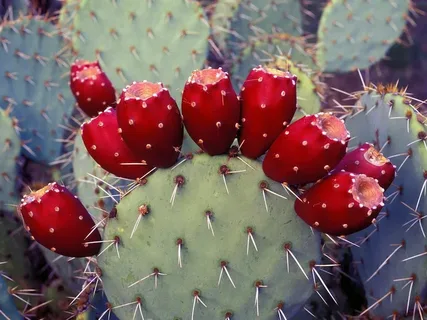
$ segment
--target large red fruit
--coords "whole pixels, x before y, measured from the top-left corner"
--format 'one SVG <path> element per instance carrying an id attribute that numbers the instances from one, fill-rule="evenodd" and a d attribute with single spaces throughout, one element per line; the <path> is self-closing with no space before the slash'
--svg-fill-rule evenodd
<path id="1" fill-rule="evenodd" d="M 358 174 L 364 174 L 370 177 L 377 179 L 380 186 L 386 190 L 392 183 L 395 177 L 395 167 L 388 158 L 387 158 L 370 143 L 365 143 L 351 152 L 347 153 L 335 169 L 337 171 L 345 170 L 346 171 Z"/>
<path id="2" fill-rule="evenodd" d="M 256 159 L 267 151 L 274 141 L 284 129 L 291 121 L 296 111 L 297 96 L 296 93 L 296 85 L 297 77 L 288 72 L 270 68 L 265 68 L 260 66 L 251 70 L 246 79 L 241 90 L 240 97 L 242 108 L 242 125 L 238 137 L 241 153 L 248 158 Z"/>
<path id="3" fill-rule="evenodd" d="M 83 60 L 78 60 L 71 66 L 70 79 L 70 88 L 79 106 L 88 116 L 93 117 L 104 110 L 109 106 L 114 105 L 116 100 L 115 90 L 111 82 L 97 61 L 91 62 Z"/>
<path id="4" fill-rule="evenodd" d="M 182 98 L 182 111 L 184 124 L 190 137 L 196 142 L 201 149 L 212 156 L 227 153 L 236 136 L 239 127 L 240 111 L 240 104 L 237 96 L 233 88 L 228 74 L 220 69 L 215 69 L 210 68 L 206 69 L 193 71 L 184 87 Z"/>
<path id="5" fill-rule="evenodd" d="M 37 242 L 49 249 L 61 255 L 72 257 L 86 257 L 98 254 L 102 245 L 101 241 L 101 237 L 90 215 L 81 202 L 65 187 L 53 182 L 41 189 L 24 196 L 19 207 L 26 228 Z M 89 244 L 88 242 L 98 242 Z"/>
<path id="6" fill-rule="evenodd" d="M 148 173 L 153 167 L 149 165 L 142 159 L 133 153 L 125 143 L 120 134 L 117 120 L 116 111 L 110 107 L 96 117 L 89 120 L 81 126 L 82 132 L 82 138 L 87 150 L 91 156 L 103 169 L 119 177 L 134 179 L 140 178 Z"/>
<path id="7" fill-rule="evenodd" d="M 117 117 L 119 126 L 122 131 L 122 137 L 131 150 L 147 161 L 147 163 L 159 168 L 168 168 L 175 164 L 180 154 L 180 150 L 183 140 L 183 125 L 180 112 L 176 103 L 162 83 L 155 83 L 145 81 L 141 82 L 136 82 L 124 88 L 117 105 Z"/>
<path id="8" fill-rule="evenodd" d="M 374 178 L 369 177 L 363 174 L 359 175 L 343 171 L 334 173 L 317 183 L 310 188 L 301 196 L 302 201 L 295 201 L 295 210 L 299 217 L 316 230 L 335 236 L 346 235 L 362 230 L 369 226 L 378 215 L 384 205 L 383 200 L 383 189 Z"/>
<path id="9" fill-rule="evenodd" d="M 263 162 L 263 169 L 265 174 L 273 180 L 281 183 L 285 183 L 293 185 L 302 185 L 313 182 L 323 177 L 337 165 L 345 155 L 350 135 L 345 126 L 343 121 L 328 113 L 320 113 L 306 116 L 294 122 L 285 129 L 274 142 L 268 151 Z"/>

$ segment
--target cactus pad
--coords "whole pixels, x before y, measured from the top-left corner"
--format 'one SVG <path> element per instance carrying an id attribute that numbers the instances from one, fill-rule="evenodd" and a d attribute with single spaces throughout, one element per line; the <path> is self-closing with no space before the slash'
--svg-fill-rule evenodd
<path id="1" fill-rule="evenodd" d="M 67 51 L 62 37 L 50 22 L 39 18 L 29 18 L 25 17 L 15 21 L 5 23 L 0 30 L 0 62 L 0 74 L 4 75 L 0 90 L 0 107 L 4 109 L 12 107 L 11 115 L 18 119 L 18 126 L 22 129 L 20 133 L 21 139 L 25 142 L 27 147 L 23 149 L 23 153 L 31 159 L 44 164 L 48 164 L 61 154 L 62 146 L 58 139 L 62 139 L 65 130 L 58 125 L 65 123 L 73 108 L 74 100 L 68 87 L 67 79 L 62 76 L 67 70 Z"/>
<path id="2" fill-rule="evenodd" d="M 374 143 L 397 167 L 397 175 L 393 183 L 387 191 L 388 200 L 382 214 L 377 219 L 377 225 L 353 235 L 350 240 L 359 244 L 361 248 L 353 248 L 354 260 L 364 262 L 356 264 L 367 294 L 371 314 L 386 317 L 397 311 L 404 317 L 408 311 L 412 313 L 417 302 L 426 298 L 427 257 L 425 253 L 427 224 L 423 218 L 427 208 L 427 202 L 425 197 L 427 161 L 426 135 L 425 126 L 416 119 L 420 116 L 411 104 L 411 100 L 392 86 L 385 87 L 381 86 L 377 88 L 370 88 L 371 91 L 362 94 L 358 104 L 359 110 L 357 115 L 350 116 L 345 124 L 355 138 L 352 142 L 352 146 L 356 146 L 360 143 L 369 142 Z M 388 294 L 394 296 L 391 303 L 389 298 L 378 305 L 378 300 Z"/>
<path id="3" fill-rule="evenodd" d="M 326 72 L 345 72 L 367 68 L 381 59 L 386 55 L 387 51 L 403 33 L 407 17 L 412 6 L 412 0 L 382 0 L 374 6 L 370 1 L 350 0 L 333 0 L 328 2 L 323 12 L 318 29 L 318 37 L 319 49 L 316 54 L 319 67 Z"/>
<path id="4" fill-rule="evenodd" d="M 6 211 L 14 211 L 14 207 L 10 205 L 17 203 L 18 190 L 16 186 L 18 169 L 16 163 L 18 157 L 20 153 L 21 147 L 20 140 L 14 127 L 13 120 L 9 117 L 7 112 L 0 110 L 0 134 L 0 155 L 1 171 L 0 200 L 0 209 Z"/>
<path id="5" fill-rule="evenodd" d="M 229 311 L 236 320 L 255 318 L 259 306 L 259 319 L 277 319 L 276 306 L 284 301 L 283 313 L 290 316 L 300 308 L 312 293 L 312 282 L 303 274 L 310 272 L 310 261 L 318 261 L 320 257 L 319 237 L 297 217 L 293 209 L 294 199 L 286 193 L 282 185 L 272 181 L 263 174 L 260 163 L 245 158 L 246 164 L 238 159 L 225 156 L 211 157 L 205 154 L 199 154 L 174 168 L 159 170 L 147 179 L 147 183 L 125 196 L 117 206 L 117 218 L 109 220 L 104 235 L 104 241 L 115 240 L 118 247 L 110 246 L 98 259 L 106 294 L 113 306 L 131 302 L 141 298 L 144 316 L 151 319 L 189 318 L 194 304 L 194 319 L 225 319 Z M 291 250 L 303 269 L 303 273 L 289 254 L 290 274 L 286 271 L 287 243 L 291 243 Z M 114 309 L 119 317 L 125 319 L 131 318 L 135 307 Z M 258 291 L 258 302 L 253 305 Z M 134 228 L 139 217 L 141 222 Z M 132 284 L 147 276 L 145 280 Z"/>
<path id="6" fill-rule="evenodd" d="M 192 70 L 202 67 L 207 55 L 209 30 L 206 19 L 200 6 L 194 1 L 170 1 L 166 0 L 146 1 L 132 0 L 116 1 L 108 0 L 100 7 L 95 1 L 82 1 L 73 21 L 75 33 L 73 37 L 73 45 L 81 58 L 92 60 L 99 60 L 102 67 L 116 88 L 122 88 L 134 81 L 140 81 L 145 80 L 155 82 L 162 81 L 170 90 L 175 99 L 179 100 L 182 87 Z"/>
<path id="7" fill-rule="evenodd" d="M 13 297 L 12 296 L 9 292 L 8 287 L 5 281 L 1 276 L 0 278 L 0 309 L 2 316 L 6 317 L 5 319 L 15 320 L 19 320 L 23 319 L 23 318 L 20 313 L 17 309 L 14 303 Z"/>

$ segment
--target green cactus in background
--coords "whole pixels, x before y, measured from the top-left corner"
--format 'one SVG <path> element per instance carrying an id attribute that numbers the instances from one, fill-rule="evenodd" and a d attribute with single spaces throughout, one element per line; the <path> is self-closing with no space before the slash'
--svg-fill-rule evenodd
<path id="1" fill-rule="evenodd" d="M 413 9 L 412 0 L 380 0 L 374 5 L 371 1 L 351 0 L 330 0 L 323 11 L 318 29 L 318 49 L 316 55 L 317 63 L 323 72 L 338 73 L 353 71 L 357 69 L 365 69 L 385 57 L 388 50 L 400 37 L 404 30 L 410 13 Z"/>
<path id="2" fill-rule="evenodd" d="M 262 171 L 260 163 L 245 158 L 246 164 L 238 159 L 225 156 L 211 157 L 205 154 L 199 154 L 171 169 L 159 170 L 147 179 L 147 183 L 124 196 L 114 211 L 117 215 L 109 220 L 104 234 L 105 250 L 98 258 L 103 284 L 109 301 L 116 306 L 142 299 L 142 310 L 144 317 L 156 319 L 175 317 L 187 318 L 194 312 L 194 319 L 248 319 L 256 317 L 258 312 L 260 319 L 276 319 L 279 311 L 274 309 L 278 307 L 285 314 L 291 316 L 302 306 L 312 293 L 312 284 L 307 276 L 310 272 L 311 262 L 320 260 L 320 237 L 312 232 L 296 215 L 293 210 L 294 199 L 286 200 L 283 196 L 290 197 L 281 185 L 266 178 Z M 131 319 L 136 303 L 132 307 L 113 309 L 121 319 Z M 288 274 L 286 270 L 287 260 L 290 265 Z"/>
<path id="3" fill-rule="evenodd" d="M 10 295 L 8 286 L 7 285 L 4 279 L 0 277 L 0 315 L 5 318 L 3 319 L 15 320 L 19 320 L 23 319 L 23 318 L 17 309 L 14 303 L 12 295 Z"/>
<path id="4" fill-rule="evenodd" d="M 5 0 L 0 2 L 0 23 L 4 20 L 13 20 L 18 18 L 20 14 L 26 14 L 28 10 L 28 0 Z"/>
<path id="5" fill-rule="evenodd" d="M 73 108 L 74 100 L 68 86 L 68 79 L 64 76 L 68 68 L 68 53 L 61 35 L 55 27 L 49 21 L 34 17 L 23 17 L 18 20 L 3 24 L 0 33 L 1 44 L 0 49 L 0 74 L 4 76 L 0 90 L 0 107 L 4 109 L 11 109 L 11 116 L 17 118 L 21 138 L 24 142 L 22 151 L 25 156 L 37 162 L 48 164 L 61 154 L 62 146 L 59 141 L 63 138 L 64 130 L 61 125 L 65 123 Z"/>
<path id="6" fill-rule="evenodd" d="M 17 184 L 18 170 L 17 163 L 21 148 L 21 142 L 16 130 L 14 120 L 9 117 L 10 109 L 4 111 L 0 109 L 0 155 L 1 170 L 0 201 L 0 210 L 5 211 L 15 211 L 15 209 L 12 205 L 18 202 L 18 194 Z"/>
<path id="7" fill-rule="evenodd" d="M 407 96 L 404 90 L 400 90 L 393 86 L 368 86 L 365 91 L 358 93 L 360 99 L 346 121 L 347 127 L 355 138 L 351 144 L 356 147 L 359 143 L 372 142 L 397 166 L 397 175 L 386 195 L 388 200 L 384 212 L 377 218 L 378 222 L 369 229 L 350 236 L 361 248 L 353 247 L 352 251 L 359 274 L 364 284 L 368 302 L 368 309 L 363 312 L 385 317 L 395 314 L 402 316 L 415 312 L 418 320 L 419 309 L 426 298 L 427 258 L 425 249 L 427 245 L 424 214 L 427 210 L 427 202 L 425 198 L 427 163 L 427 155 L 425 122 L 421 123 L 418 118 L 423 118 L 412 104 L 414 100 Z M 392 296 L 392 301 L 384 299 Z"/>

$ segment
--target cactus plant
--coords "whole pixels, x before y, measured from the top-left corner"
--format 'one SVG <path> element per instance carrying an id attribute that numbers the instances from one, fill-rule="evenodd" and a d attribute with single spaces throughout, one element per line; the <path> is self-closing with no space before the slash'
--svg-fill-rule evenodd
<path id="1" fill-rule="evenodd" d="M 40 17 L 23 17 L 18 20 L 6 22 L 0 30 L 0 37 L 2 44 L 0 48 L 0 73 L 4 76 L 0 91 L 1 96 L 0 107 L 4 109 L 11 108 L 11 116 L 16 117 L 21 130 L 20 135 L 24 142 L 22 151 L 24 155 L 33 160 L 47 165 L 61 154 L 62 146 L 58 141 L 63 138 L 64 130 L 61 126 L 69 116 L 73 108 L 74 100 L 68 87 L 67 78 L 61 78 L 67 67 L 67 49 L 60 33 L 50 22 Z"/>
<path id="2" fill-rule="evenodd" d="M 17 309 L 14 303 L 12 295 L 10 295 L 8 286 L 7 285 L 4 279 L 0 277 L 0 315 L 6 319 L 15 320 L 19 320 L 23 319 L 23 318 L 20 313 Z"/>
<path id="3" fill-rule="evenodd" d="M 18 193 L 17 184 L 18 172 L 17 161 L 20 154 L 21 146 L 21 142 L 18 135 L 15 121 L 9 117 L 10 109 L 4 111 L 0 109 L 0 133 L 0 148 L 1 178 L 2 182 L 0 188 L 0 210 L 7 211 L 14 211 L 13 204 L 17 203 L 18 199 Z"/>
<path id="4" fill-rule="evenodd" d="M 20 14 L 26 14 L 28 10 L 28 4 L 29 6 L 28 0 L 5 0 L 0 3 L 0 23 L 3 19 L 12 20 L 18 18 Z"/>
<path id="5" fill-rule="evenodd" d="M 135 301 L 134 307 L 113 309 L 121 319 L 130 318 L 141 299 L 143 316 L 158 319 L 173 317 L 186 317 L 193 312 L 194 319 L 221 319 L 233 314 L 233 319 L 247 319 L 259 315 L 260 319 L 272 319 L 278 312 L 274 310 L 282 300 L 286 303 L 282 311 L 291 317 L 312 293 L 312 286 L 306 277 L 311 261 L 318 261 L 320 256 L 319 237 L 297 218 L 292 208 L 293 200 L 283 199 L 283 187 L 264 176 L 259 162 L 245 159 L 247 164 L 224 155 L 211 157 L 206 154 L 198 154 L 172 169 L 160 169 L 147 179 L 148 183 L 135 189 L 124 197 L 116 207 L 116 217 L 109 220 L 104 234 L 105 250 L 98 258 L 99 266 L 102 270 L 102 279 L 106 293 L 113 307 Z M 292 266 L 286 274 L 286 258 Z M 140 252 L 145 256 L 141 260 L 136 252 Z M 124 268 L 123 261 L 128 262 Z"/>
<path id="6" fill-rule="evenodd" d="M 408 17 L 414 6 L 411 0 L 394 1 L 390 0 L 382 0 L 380 8 L 368 1 L 350 0 L 330 0 L 323 11 L 318 30 L 318 49 L 316 53 L 316 59 L 320 69 L 325 72 L 345 72 L 367 68 L 384 57 L 391 46 L 399 39 L 405 28 Z"/>
<path id="7" fill-rule="evenodd" d="M 425 248 L 427 244 L 424 215 L 427 203 L 425 197 L 427 158 L 425 139 L 426 135 L 424 123 L 419 122 L 421 116 L 411 103 L 415 102 L 402 90 L 393 85 L 387 86 L 371 86 L 356 94 L 361 98 L 345 122 L 355 138 L 351 143 L 352 147 L 366 141 L 371 142 L 389 158 L 397 167 L 397 176 L 388 190 L 385 210 L 379 215 L 375 224 L 371 228 L 353 235 L 350 239 L 361 247 L 352 249 L 358 271 L 364 284 L 368 300 L 368 307 L 363 313 L 386 317 L 393 315 L 406 316 L 415 312 L 417 318 L 426 297 L 427 285 L 426 281 L 427 259 Z"/>

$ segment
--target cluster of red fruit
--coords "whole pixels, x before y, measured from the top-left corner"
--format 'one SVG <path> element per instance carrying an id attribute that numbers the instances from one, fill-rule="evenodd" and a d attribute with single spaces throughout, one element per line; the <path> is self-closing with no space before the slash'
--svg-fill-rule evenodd
<path id="1" fill-rule="evenodd" d="M 289 187 L 303 188 L 314 182 L 295 202 L 295 212 L 310 226 L 320 231 L 334 235 L 345 235 L 367 228 L 378 215 L 383 206 L 384 192 L 391 184 L 395 175 L 395 166 L 370 144 L 366 143 L 352 152 L 346 153 L 350 136 L 343 121 L 328 113 L 309 115 L 291 123 L 297 108 L 296 76 L 282 70 L 260 67 L 250 70 L 238 96 L 234 90 L 228 74 L 220 69 L 206 69 L 194 71 L 186 82 L 182 95 L 181 113 L 175 101 L 162 83 L 136 82 L 124 88 L 117 102 L 114 87 L 97 62 L 77 61 L 71 66 L 70 86 L 80 108 L 92 118 L 82 125 L 82 138 L 90 155 L 105 170 L 119 177 L 137 179 L 159 168 L 168 168 L 174 166 L 181 154 L 185 127 L 191 139 L 206 153 L 212 156 L 228 153 L 233 142 L 237 136 L 241 154 L 254 160 L 265 154 L 263 170 L 268 177 Z M 92 255 L 99 251 L 100 236 L 85 208 L 77 204 L 78 200 L 63 187 L 53 184 L 23 198 L 20 209 L 28 229 L 40 243 L 64 255 L 83 256 Z M 59 235 L 55 236 L 55 229 L 60 229 Z"/>

